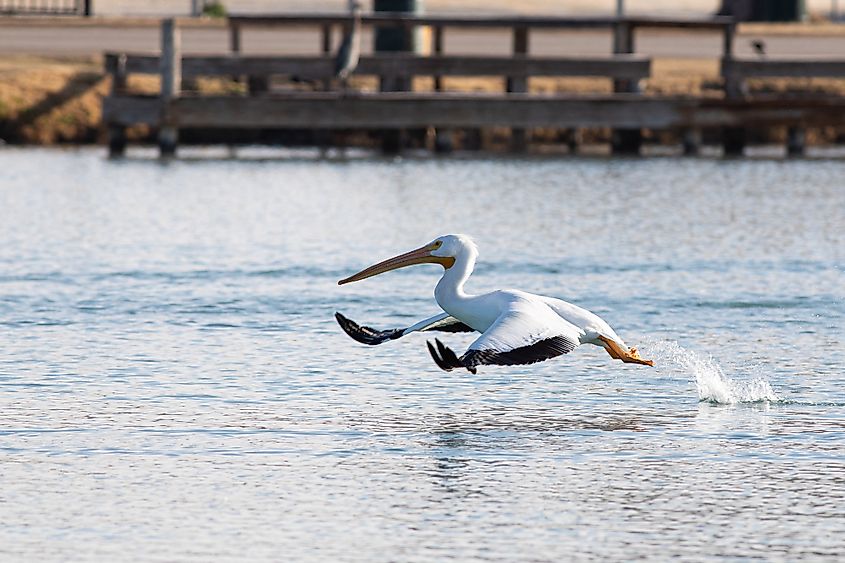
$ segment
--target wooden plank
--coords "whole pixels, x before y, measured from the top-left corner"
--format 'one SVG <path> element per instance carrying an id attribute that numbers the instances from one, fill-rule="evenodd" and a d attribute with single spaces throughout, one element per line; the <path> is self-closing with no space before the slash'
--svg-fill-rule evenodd
<path id="1" fill-rule="evenodd" d="M 832 97 L 826 98 L 799 98 L 761 97 L 750 99 L 699 100 L 698 105 L 694 110 L 693 123 L 703 127 L 749 127 L 782 125 L 823 126 L 827 125 L 836 126 L 845 125 L 845 99 Z"/>
<path id="2" fill-rule="evenodd" d="M 161 117 L 161 104 L 158 97 L 144 96 L 113 96 L 105 97 L 103 101 L 103 122 L 120 126 L 142 125 L 157 126 Z"/>
<path id="3" fill-rule="evenodd" d="M 610 96 L 562 96 L 431 94 L 395 93 L 345 95 L 315 92 L 307 94 L 250 98 L 233 96 L 181 97 L 172 101 L 167 113 L 174 117 L 179 127 L 215 127 L 249 129 L 276 127 L 333 128 L 449 127 L 515 126 L 520 127 L 592 127 L 651 128 L 795 125 L 806 126 L 845 126 L 845 99 L 777 99 L 733 100 L 650 97 L 623 94 Z M 156 124 L 159 117 L 158 98 L 134 96 L 112 96 L 104 100 L 104 119 L 112 123 L 127 125 L 138 123 Z"/>
<path id="4" fill-rule="evenodd" d="M 381 25 L 388 24 L 410 26 L 418 26 L 422 25 L 467 28 L 498 28 L 521 27 L 556 29 L 568 29 L 611 28 L 620 20 L 614 17 L 566 17 L 544 16 L 507 16 L 503 15 L 477 16 L 416 15 L 396 12 L 390 13 L 367 14 L 362 16 L 362 23 L 366 25 Z M 240 15 L 230 15 L 228 20 L 231 24 L 255 27 L 305 26 L 330 24 L 334 25 L 348 23 L 348 14 L 338 14 L 302 13 L 294 15 L 262 14 Z M 710 30 L 720 30 L 733 23 L 733 18 L 719 17 L 699 19 L 642 17 L 633 17 L 622 20 L 634 27 L 674 28 Z"/>
<path id="5" fill-rule="evenodd" d="M 737 80 L 761 77 L 791 77 L 810 78 L 814 77 L 845 78 L 845 59 L 804 59 L 800 60 L 790 59 L 741 60 L 734 59 L 729 62 L 722 61 L 722 75 Z"/>
<path id="6" fill-rule="evenodd" d="M 575 18 L 504 16 L 476 17 L 466 16 L 443 16 L 402 14 L 404 13 L 377 13 L 362 15 L 362 25 L 393 25 L 414 26 L 423 25 L 468 28 L 505 28 L 517 26 L 552 28 L 609 28 L 615 19 L 609 18 Z M 230 15 L 229 22 L 237 25 L 255 27 L 308 26 L 328 24 L 343 24 L 348 22 L 348 14 L 302 14 L 293 15 L 263 14 L 245 15 Z"/>
<path id="7" fill-rule="evenodd" d="M 637 17 L 624 19 L 634 28 L 677 29 L 708 31 L 721 31 L 728 27 L 735 25 L 733 17 L 716 17 L 701 19 L 684 19 Z"/>
<path id="8" fill-rule="evenodd" d="M 645 100 L 638 96 L 622 99 L 557 98 L 512 94 L 505 96 L 452 96 L 444 93 L 434 96 L 406 95 L 402 93 L 337 97 L 322 97 L 310 96 L 252 98 L 219 97 L 183 98 L 174 101 L 172 112 L 181 127 L 263 128 L 272 127 L 351 128 L 476 127 L 510 126 L 515 127 L 599 127 L 617 125 L 633 127 L 669 127 L 681 121 L 680 108 L 684 106 L 683 100 L 667 104 L 661 100 Z"/>
<path id="9" fill-rule="evenodd" d="M 423 57 L 407 54 L 395 54 L 361 57 L 356 75 L 393 75 L 401 77 L 409 77 L 419 75 L 486 76 L 594 76 L 636 80 L 649 77 L 651 69 L 650 58 L 632 55 L 598 58 L 548 58 L 538 57 L 522 58 L 500 57 L 444 56 Z M 334 72 L 334 62 L 332 58 L 305 56 L 271 57 L 205 56 L 201 57 L 186 57 L 182 59 L 182 73 L 184 77 L 228 75 L 252 75 L 290 74 L 310 79 L 331 77 Z M 127 55 L 126 66 L 128 73 L 159 73 L 158 57 L 147 55 Z M 107 66 L 114 58 L 116 53 L 107 53 Z"/>

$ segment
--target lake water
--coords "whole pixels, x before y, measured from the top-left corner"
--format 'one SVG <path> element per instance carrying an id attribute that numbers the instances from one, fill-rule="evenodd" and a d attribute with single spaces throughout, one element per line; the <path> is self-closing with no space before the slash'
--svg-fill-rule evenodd
<path id="1" fill-rule="evenodd" d="M 536 561 L 632 559 L 842 559 L 845 551 L 845 162 L 840 160 L 717 159 L 382 159 L 359 155 L 322 159 L 308 151 L 277 154 L 257 149 L 235 160 L 210 150 L 165 165 L 146 155 L 110 162 L 100 150 L 63 151 L 6 149 L 0 151 L 0 555 L 2 561 Z M 432 294 L 440 268 L 420 265 L 340 288 L 335 281 L 366 266 L 452 231 L 474 235 L 482 254 L 469 290 L 513 287 L 568 299 L 601 315 L 657 367 L 623 365 L 592 346 L 531 367 L 483 367 L 478 374 L 439 371 L 425 350 L 425 334 L 369 348 L 347 338 L 332 319 L 335 310 L 378 328 L 404 326 L 439 311 Z M 472 341 L 470 335 L 444 335 L 458 351 Z"/>

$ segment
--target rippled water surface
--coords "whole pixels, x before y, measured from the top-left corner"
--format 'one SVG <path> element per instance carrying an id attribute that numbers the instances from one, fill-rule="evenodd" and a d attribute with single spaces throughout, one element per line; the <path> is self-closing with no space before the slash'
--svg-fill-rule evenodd
<path id="1" fill-rule="evenodd" d="M 306 153 L 272 160 L 204 157 L 163 164 L 142 157 L 110 162 L 98 151 L 69 152 L 4 149 L 0 156 L 0 556 L 4 561 L 91 561 L 326 560 L 361 561 L 555 561 L 570 559 L 830 558 L 845 556 L 845 162 L 687 159 L 440 160 L 320 159 Z M 598 348 L 584 347 L 556 360 L 530 366 L 482 368 L 477 376 L 436 369 L 419 334 L 372 348 L 346 338 L 332 319 L 336 310 L 375 327 L 405 326 L 439 311 L 432 295 L 439 268 L 421 265 L 339 288 L 335 282 L 361 268 L 451 231 L 472 234 L 482 254 L 468 289 L 480 292 L 507 286 L 558 296 L 596 311 L 658 365 L 653 369 L 614 362 Z M 471 342 L 470 335 L 445 335 L 457 350 Z"/>

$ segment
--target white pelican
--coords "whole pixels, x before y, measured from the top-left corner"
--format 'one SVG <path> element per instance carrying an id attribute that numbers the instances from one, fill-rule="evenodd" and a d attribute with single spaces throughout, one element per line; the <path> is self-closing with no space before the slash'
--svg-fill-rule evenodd
<path id="1" fill-rule="evenodd" d="M 630 348 L 603 319 L 587 310 L 562 300 L 509 289 L 473 296 L 464 291 L 464 285 L 472 272 L 478 255 L 477 247 L 466 235 L 445 235 L 420 248 L 376 264 L 338 282 L 339 286 L 392 270 L 416 264 L 433 263 L 442 265 L 445 271 L 435 289 L 435 299 L 444 312 L 408 327 L 381 331 L 359 325 L 337 312 L 336 319 L 347 334 L 359 342 L 375 345 L 419 331 L 480 332 L 481 336 L 472 343 L 467 351 L 459 357 L 438 339 L 427 343 L 430 354 L 440 368 L 447 371 L 462 367 L 475 374 L 478 365 L 506 365 L 529 364 L 550 359 L 572 351 L 581 344 L 587 343 L 603 347 L 611 357 L 625 362 L 653 366 L 653 362 L 641 358 L 635 348 Z"/>

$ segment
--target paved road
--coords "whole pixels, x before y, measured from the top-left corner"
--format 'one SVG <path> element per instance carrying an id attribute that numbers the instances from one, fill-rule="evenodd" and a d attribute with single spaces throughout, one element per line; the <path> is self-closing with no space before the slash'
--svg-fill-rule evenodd
<path id="1" fill-rule="evenodd" d="M 153 51 L 158 50 L 159 34 L 155 26 L 130 27 L 42 26 L 16 26 L 0 25 L 0 53 L 59 55 L 80 55 L 97 54 L 106 50 Z M 718 34 L 644 30 L 637 36 L 637 53 L 659 57 L 718 57 L 721 52 L 721 40 Z M 317 31 L 305 29 L 257 30 L 245 31 L 243 42 L 244 54 L 316 54 L 320 41 Z M 532 35 L 530 49 L 535 55 L 605 55 L 611 52 L 610 34 L 593 30 L 563 33 L 537 33 Z M 775 35 L 753 37 L 765 39 L 770 56 L 845 56 L 845 36 L 792 36 Z M 510 36 L 503 32 L 456 31 L 446 33 L 445 51 L 452 54 L 508 54 L 511 43 Z M 226 53 L 228 46 L 228 31 L 223 27 L 182 29 L 183 51 L 197 54 Z M 753 56 L 749 44 L 751 37 L 741 35 L 736 42 L 736 55 Z M 365 51 L 372 42 L 368 35 L 364 37 Z"/>

